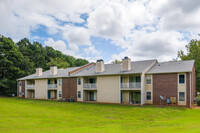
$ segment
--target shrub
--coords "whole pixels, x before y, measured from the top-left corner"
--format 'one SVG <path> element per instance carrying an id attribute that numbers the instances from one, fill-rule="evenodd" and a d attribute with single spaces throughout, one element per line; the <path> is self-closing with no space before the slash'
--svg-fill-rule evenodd
<path id="1" fill-rule="evenodd" d="M 196 98 L 196 102 L 199 107 L 200 105 L 200 96 L 199 94 Z"/>

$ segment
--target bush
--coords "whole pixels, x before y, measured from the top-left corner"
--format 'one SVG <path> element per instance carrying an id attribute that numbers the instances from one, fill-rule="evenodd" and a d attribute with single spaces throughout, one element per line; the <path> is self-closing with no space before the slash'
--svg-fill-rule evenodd
<path id="1" fill-rule="evenodd" d="M 199 107 L 200 105 L 200 96 L 199 94 L 196 98 L 196 102 Z"/>

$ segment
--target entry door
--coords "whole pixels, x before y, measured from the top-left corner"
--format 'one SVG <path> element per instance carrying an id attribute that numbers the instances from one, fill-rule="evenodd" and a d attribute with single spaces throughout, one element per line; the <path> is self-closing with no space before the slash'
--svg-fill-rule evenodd
<path id="1" fill-rule="evenodd" d="M 51 91 L 48 91 L 48 99 L 51 99 Z"/>
<path id="2" fill-rule="evenodd" d="M 89 92 L 90 96 L 90 101 L 94 101 L 94 92 Z"/>
<path id="3" fill-rule="evenodd" d="M 121 96 L 121 103 L 123 103 L 123 94 L 122 90 L 120 94 Z"/>

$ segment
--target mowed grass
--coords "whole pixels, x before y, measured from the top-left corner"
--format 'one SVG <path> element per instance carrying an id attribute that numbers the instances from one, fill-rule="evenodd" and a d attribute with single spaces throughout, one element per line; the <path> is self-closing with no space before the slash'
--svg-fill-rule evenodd
<path id="1" fill-rule="evenodd" d="M 67 133 L 84 132 L 88 133 L 92 132 L 103 133 L 107 133 L 111 132 L 115 133 L 132 132 L 145 132 L 143 133 L 152 132 L 181 132 L 179 133 L 188 132 L 200 132 L 200 110 L 196 109 L 187 109 L 175 107 L 166 107 L 162 108 L 151 106 L 138 107 L 134 106 L 122 105 L 98 104 L 80 103 L 71 103 L 54 101 L 36 100 L 21 99 L 15 98 L 10 98 L 0 97 L 0 132 L 4 133 L 9 132 L 13 133 L 17 132 L 22 133 L 27 133 L 31 132 L 36 133 L 40 132 L 55 133 Z"/>

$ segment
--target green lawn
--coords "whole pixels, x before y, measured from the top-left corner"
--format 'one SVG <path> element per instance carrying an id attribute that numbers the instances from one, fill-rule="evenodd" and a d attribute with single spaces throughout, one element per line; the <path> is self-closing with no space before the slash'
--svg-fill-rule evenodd
<path id="1" fill-rule="evenodd" d="M 179 132 L 200 132 L 200 110 L 196 109 L 186 109 L 174 107 L 170 107 L 160 108 L 152 106 L 147 106 L 141 107 L 122 105 L 95 104 L 79 103 L 72 103 L 52 101 L 38 100 L 32 100 L 12 98 L 6 98 L 0 97 L 0 132 L 18 132 L 22 133 L 35 132 L 33 133 L 40 132 L 57 133 L 62 132 L 66 133 L 83 132 L 93 132 L 106 133 L 111 132 L 115 133 L 130 132 L 142 132 L 146 133 L 155 132 L 172 132 L 170 133 Z"/>

